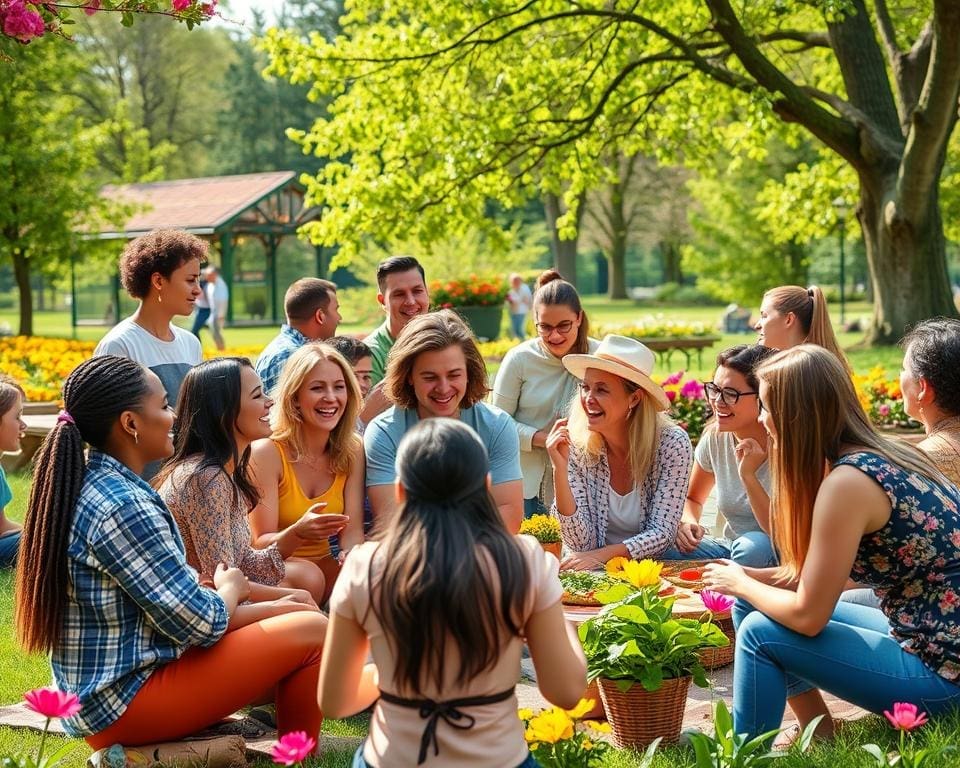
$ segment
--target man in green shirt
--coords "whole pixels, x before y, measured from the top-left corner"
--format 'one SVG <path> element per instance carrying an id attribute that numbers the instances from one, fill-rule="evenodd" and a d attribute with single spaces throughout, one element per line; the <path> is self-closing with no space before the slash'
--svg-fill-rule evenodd
<path id="1" fill-rule="evenodd" d="M 419 262 L 413 256 L 394 256 L 380 263 L 377 270 L 378 294 L 377 298 L 387 315 L 385 321 L 364 340 L 372 354 L 372 382 L 375 386 L 384 378 L 388 355 L 400 332 L 413 317 L 428 312 L 429 298 L 425 282 L 425 273 Z"/>

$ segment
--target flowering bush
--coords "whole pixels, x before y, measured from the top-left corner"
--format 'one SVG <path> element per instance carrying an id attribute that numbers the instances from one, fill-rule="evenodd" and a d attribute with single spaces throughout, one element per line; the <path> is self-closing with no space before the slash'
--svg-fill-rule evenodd
<path id="1" fill-rule="evenodd" d="M 492 341 L 482 341 L 477 343 L 478 349 L 485 360 L 489 362 L 497 362 L 501 361 L 509 350 L 520 343 L 520 340 L 513 338 L 505 338 Z"/>
<path id="2" fill-rule="evenodd" d="M 520 529 L 520 534 L 528 534 L 532 536 L 542 543 L 557 543 L 561 541 L 561 529 L 559 521 L 555 518 L 546 514 L 536 514 L 523 520 Z"/>
<path id="3" fill-rule="evenodd" d="M 470 306 L 499 306 L 504 303 L 509 287 L 505 279 L 501 277 L 479 277 L 473 273 L 466 279 L 452 279 L 447 281 L 435 280 L 430 283 L 429 291 L 432 302 L 435 308 L 452 308 Z"/>
<path id="4" fill-rule="evenodd" d="M 700 337 L 710 335 L 713 331 L 711 327 L 701 322 L 687 322 L 667 319 L 661 314 L 654 316 L 647 316 L 634 323 L 619 325 L 602 325 L 597 328 L 596 333 L 599 338 L 609 334 L 616 334 L 640 340 L 667 337 Z"/>
<path id="5" fill-rule="evenodd" d="M 708 419 L 712 414 L 701 382 L 691 378 L 684 379 L 684 372 L 680 371 L 664 379 L 660 383 L 671 403 L 670 415 L 678 425 L 686 431 L 694 444 L 699 440 Z"/>
<path id="6" fill-rule="evenodd" d="M 592 768 L 603 764 L 603 756 L 610 748 L 609 744 L 596 739 L 594 734 L 607 733 L 611 730 L 609 724 L 593 721 L 577 722 L 595 707 L 595 701 L 582 699 L 573 710 L 564 710 L 556 706 L 536 713 L 529 709 L 519 709 L 518 714 L 524 725 L 525 739 L 534 758 L 544 768 Z"/>
<path id="7" fill-rule="evenodd" d="M 0 33 L 24 43 L 50 32 L 63 35 L 63 25 L 72 23 L 67 9 L 79 9 L 89 16 L 103 10 L 121 14 L 121 22 L 126 26 L 132 25 L 135 14 L 153 14 L 169 16 L 184 22 L 191 27 L 214 15 L 216 11 L 217 0 L 135 0 L 80 0 L 75 4 L 61 4 L 28 0 L 0 0 Z"/>
<path id="8" fill-rule="evenodd" d="M 45 717 L 46 721 L 36 756 L 16 755 L 0 756 L 0 766 L 12 768 L 53 768 L 71 750 L 75 747 L 76 743 L 67 743 L 48 757 L 43 756 L 47 734 L 51 720 L 55 718 L 68 718 L 79 712 L 81 707 L 78 697 L 72 693 L 68 693 L 51 688 L 31 690 L 24 694 L 27 708 Z"/>
<path id="9" fill-rule="evenodd" d="M 854 374 L 853 381 L 860 402 L 873 424 L 879 426 L 919 428 L 919 423 L 910 418 L 905 412 L 903 398 L 898 379 L 888 379 L 885 369 L 876 365 L 867 375 Z"/>
<path id="10" fill-rule="evenodd" d="M 885 716 L 893 728 L 899 730 L 899 751 L 888 754 L 877 744 L 865 744 L 862 748 L 872 755 L 878 768 L 921 768 L 929 761 L 933 761 L 944 753 L 957 753 L 957 748 L 951 745 L 940 748 L 915 749 L 909 744 L 907 734 L 927 723 L 927 716 L 911 703 L 899 702 L 893 704 L 893 711 L 884 711 Z"/>

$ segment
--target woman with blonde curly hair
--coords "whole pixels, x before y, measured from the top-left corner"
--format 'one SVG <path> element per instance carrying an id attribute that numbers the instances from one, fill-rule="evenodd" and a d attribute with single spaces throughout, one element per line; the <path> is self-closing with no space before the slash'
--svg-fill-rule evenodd
<path id="1" fill-rule="evenodd" d="M 340 353 L 324 343 L 310 343 L 300 348 L 286 363 L 275 391 L 276 413 L 272 437 L 253 443 L 251 464 L 262 499 L 249 517 L 255 546 L 265 547 L 275 542 L 284 556 L 295 555 L 317 563 L 326 578 L 324 600 L 328 596 L 339 573 L 342 554 L 363 541 L 363 448 L 354 428 L 362 400 L 353 370 Z"/>
<path id="2" fill-rule="evenodd" d="M 364 435 L 367 466 L 366 484 L 376 524 L 383 525 L 383 521 L 393 513 L 396 503 L 394 489 L 396 477 L 395 461 L 400 440 L 421 419 L 442 416 L 461 420 L 479 434 L 490 455 L 491 492 L 511 533 L 518 532 L 523 510 L 523 491 L 516 423 L 507 413 L 482 401 L 489 389 L 485 363 L 469 329 L 461 318 L 449 309 L 414 317 L 405 327 L 389 354 L 383 392 L 394 405 L 369 423 Z"/>

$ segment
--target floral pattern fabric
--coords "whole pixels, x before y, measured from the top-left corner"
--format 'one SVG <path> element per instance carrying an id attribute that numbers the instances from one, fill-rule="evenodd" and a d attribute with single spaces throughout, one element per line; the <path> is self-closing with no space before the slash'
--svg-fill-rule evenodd
<path id="1" fill-rule="evenodd" d="M 854 579 L 874 586 L 881 601 L 881 608 L 891 623 L 891 634 L 907 652 L 915 654 L 930 668 L 946 679 L 960 681 L 960 537 L 960 490 L 950 484 L 941 484 L 893 464 L 883 457 L 872 452 L 858 452 L 841 457 L 835 464 L 853 466 L 876 481 L 884 490 L 892 505 L 891 518 L 883 528 L 862 538 L 852 572 Z"/>
<path id="2" fill-rule="evenodd" d="M 656 454 L 649 474 L 639 482 L 640 515 L 641 523 L 637 534 L 623 542 L 632 558 L 657 557 L 675 542 L 687 490 L 693 455 L 692 445 L 685 431 L 674 424 L 662 429 Z M 568 480 L 576 508 L 572 516 L 559 515 L 555 501 L 551 513 L 560 519 L 564 544 L 574 551 L 586 551 L 603 547 L 606 539 L 609 511 L 610 471 L 605 452 L 593 464 L 581 449 L 571 444 L 568 466 Z"/>

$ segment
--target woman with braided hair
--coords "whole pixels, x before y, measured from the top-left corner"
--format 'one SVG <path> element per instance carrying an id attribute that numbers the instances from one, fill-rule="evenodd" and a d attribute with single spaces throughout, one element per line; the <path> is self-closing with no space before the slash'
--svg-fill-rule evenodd
<path id="1" fill-rule="evenodd" d="M 212 588 L 203 587 L 186 561 L 183 544 L 172 517 L 157 493 L 138 476 L 146 464 L 171 455 L 173 417 L 161 379 L 135 361 L 110 355 L 85 360 L 66 380 L 63 393 L 64 409 L 39 450 L 18 560 L 15 624 L 19 641 L 26 651 L 49 653 L 57 687 L 77 694 L 82 705 L 78 714 L 63 721 L 65 729 L 97 749 L 119 743 L 130 746 L 177 739 L 206 727 L 270 690 L 276 690 L 279 733 L 302 730 L 318 738 L 321 722 L 315 694 L 326 618 L 306 605 L 281 601 L 240 605 L 249 597 L 250 585 L 238 568 L 216 567 Z"/>

